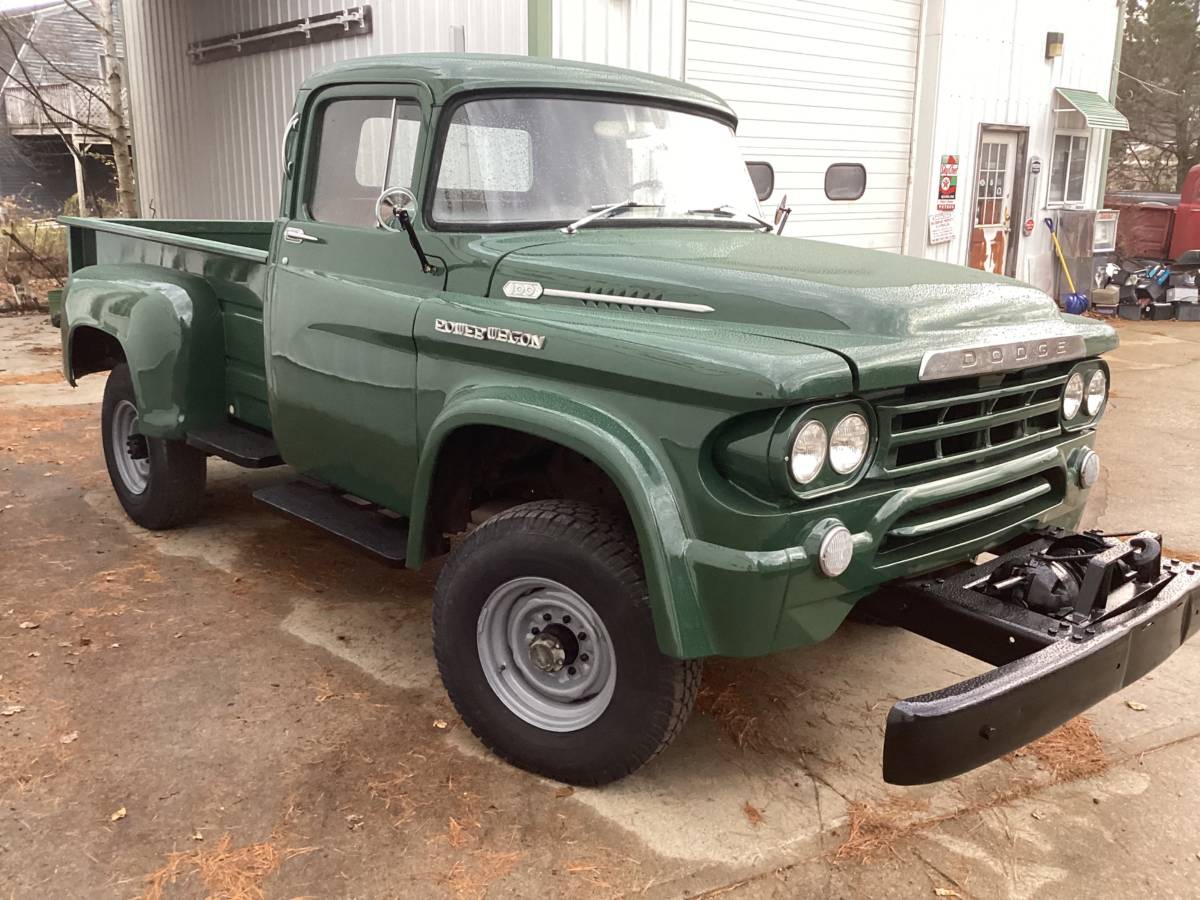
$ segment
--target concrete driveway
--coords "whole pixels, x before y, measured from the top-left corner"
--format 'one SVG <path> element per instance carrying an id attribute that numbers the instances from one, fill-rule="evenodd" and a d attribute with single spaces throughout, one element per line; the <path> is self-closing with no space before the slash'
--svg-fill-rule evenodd
<path id="1" fill-rule="evenodd" d="M 485 753 L 455 716 L 438 682 L 430 648 L 429 612 L 436 567 L 417 573 L 388 568 L 336 541 L 254 505 L 251 490 L 290 477 L 286 470 L 249 473 L 212 461 L 207 511 L 198 526 L 151 534 L 126 521 L 109 487 L 99 447 L 100 375 L 71 390 L 57 375 L 57 335 L 41 318 L 0 319 L 0 889 L 2 897 L 269 896 L 283 897 L 898 896 L 996 897 L 1195 896 L 1200 892 L 1200 641 L 1186 647 L 1148 677 L 1031 749 L 948 783 L 891 790 L 878 777 L 884 715 L 893 701 L 981 672 L 981 664 L 898 630 L 850 624 L 821 646 L 763 660 L 711 662 L 697 713 L 673 748 L 636 776 L 602 790 L 573 790 L 512 769 Z M 1157 527 L 1179 553 L 1199 553 L 1200 324 L 1136 323 L 1122 325 L 1122 347 L 1111 356 L 1115 388 L 1099 446 L 1106 466 L 1087 518 L 1106 530 Z"/>

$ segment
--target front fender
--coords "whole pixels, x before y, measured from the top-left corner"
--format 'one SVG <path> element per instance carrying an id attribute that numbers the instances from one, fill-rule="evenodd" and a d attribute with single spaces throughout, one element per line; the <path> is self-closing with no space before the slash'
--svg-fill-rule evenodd
<path id="1" fill-rule="evenodd" d="M 63 371 L 70 384 L 75 385 L 75 340 L 86 339 L 86 329 L 95 329 L 113 337 L 120 344 L 129 367 L 139 407 L 141 431 L 153 437 L 181 438 L 189 429 L 218 422 L 223 418 L 224 376 L 224 343 L 219 302 L 203 277 L 150 265 L 103 265 L 79 269 L 71 275 L 63 300 Z"/>
<path id="2" fill-rule="evenodd" d="M 692 570 L 687 559 L 689 540 L 681 508 L 664 467 L 645 441 L 622 422 L 603 412 L 558 394 L 524 388 L 492 385 L 462 389 L 448 400 L 426 435 L 417 474 L 408 543 L 408 566 L 420 566 L 430 491 L 442 443 L 456 430 L 467 425 L 493 425 L 531 434 L 560 444 L 590 459 L 610 477 L 623 497 L 633 523 L 639 543 L 659 645 L 665 654 L 680 657 L 704 656 L 713 653 Z"/>

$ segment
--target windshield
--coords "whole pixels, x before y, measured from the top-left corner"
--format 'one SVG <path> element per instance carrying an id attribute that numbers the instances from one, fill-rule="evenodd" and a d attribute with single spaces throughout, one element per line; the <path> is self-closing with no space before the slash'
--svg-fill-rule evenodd
<path id="1" fill-rule="evenodd" d="M 597 101 L 579 98 L 524 97 L 480 99 L 464 103 L 454 112 L 445 135 L 433 199 L 432 218 L 437 224 L 494 227 L 568 223 L 607 207 L 624 204 L 607 222 L 627 225 L 651 220 L 684 224 L 720 224 L 758 227 L 748 214 L 758 214 L 756 195 L 730 126 L 700 114 L 628 102 Z"/>

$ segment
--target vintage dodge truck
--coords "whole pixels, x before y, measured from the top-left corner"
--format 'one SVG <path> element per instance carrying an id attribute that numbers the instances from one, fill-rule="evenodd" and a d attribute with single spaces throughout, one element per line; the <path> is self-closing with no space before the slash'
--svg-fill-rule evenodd
<path id="1" fill-rule="evenodd" d="M 1060 313 L 1048 296 L 1012 280 L 928 261 L 783 236 L 756 215 L 773 173 L 740 157 L 733 111 L 714 94 L 683 83 L 607 67 L 520 58 L 414 55 L 342 63 L 305 81 L 284 134 L 281 207 L 275 222 L 68 219 L 71 272 L 60 325 L 66 378 L 110 370 L 102 406 L 102 444 L 115 493 L 132 520 L 151 530 L 184 525 L 201 514 L 209 455 L 253 468 L 287 463 L 296 475 L 258 490 L 260 500 L 411 568 L 448 553 L 433 599 L 433 638 L 441 679 L 463 719 L 486 746 L 514 764 L 570 783 L 602 784 L 633 772 L 673 740 L 694 704 L 704 656 L 757 656 L 826 639 L 853 611 L 918 632 L 998 666 L 982 676 L 895 704 L 888 717 L 883 764 L 887 781 L 921 783 L 965 772 L 1037 737 L 1149 671 L 1198 629 L 1197 570 L 1162 557 L 1160 536 L 1074 533 L 1100 462 L 1091 445 L 1108 397 L 1110 327 Z M 825 187 L 831 199 L 861 195 L 863 168 L 844 164 L 831 168 Z"/>

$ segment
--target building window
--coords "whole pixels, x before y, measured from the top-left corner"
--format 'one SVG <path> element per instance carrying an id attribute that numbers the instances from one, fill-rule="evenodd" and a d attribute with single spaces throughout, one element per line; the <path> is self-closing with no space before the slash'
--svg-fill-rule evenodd
<path id="1" fill-rule="evenodd" d="M 1048 200 L 1050 204 L 1077 204 L 1084 202 L 1084 185 L 1089 145 L 1088 135 L 1072 134 L 1056 134 L 1054 141 Z"/>

